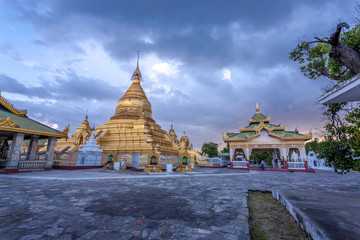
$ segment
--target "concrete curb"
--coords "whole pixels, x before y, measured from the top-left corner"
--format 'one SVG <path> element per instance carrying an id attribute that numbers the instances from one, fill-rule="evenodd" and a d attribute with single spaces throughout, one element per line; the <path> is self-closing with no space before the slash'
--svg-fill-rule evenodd
<path id="1" fill-rule="evenodd" d="M 294 206 L 280 193 L 273 189 L 272 193 L 273 197 L 277 199 L 288 211 L 293 217 L 302 229 L 303 229 L 315 240 L 325 240 L 330 239 L 322 229 L 320 228 L 311 220 L 300 210 Z"/>

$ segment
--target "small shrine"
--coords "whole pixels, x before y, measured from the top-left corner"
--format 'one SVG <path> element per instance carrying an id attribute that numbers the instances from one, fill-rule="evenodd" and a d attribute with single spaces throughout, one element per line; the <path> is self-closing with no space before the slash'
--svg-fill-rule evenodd
<path id="1" fill-rule="evenodd" d="M 103 153 L 99 146 L 97 144 L 94 134 L 92 134 L 89 140 L 79 148 L 77 162 L 76 166 L 101 166 L 102 164 L 101 158 L 102 158 Z"/>
<path id="2" fill-rule="evenodd" d="M 265 116 L 260 112 L 258 104 L 256 104 L 256 112 L 254 116 L 248 119 L 249 125 L 245 127 L 239 126 L 239 133 L 229 133 L 223 134 L 223 141 L 229 146 L 230 152 L 231 168 L 249 168 L 250 158 L 251 153 L 257 151 L 269 151 L 272 155 L 274 159 L 278 164 L 277 167 L 282 168 L 308 169 L 307 162 L 307 158 L 305 148 L 305 141 L 312 139 L 312 134 L 311 130 L 305 134 L 300 133 L 297 128 L 293 131 L 285 131 L 285 124 L 274 125 L 270 123 L 271 118 Z M 276 159 L 278 155 L 280 155 L 280 159 Z"/>
<path id="3" fill-rule="evenodd" d="M 191 161 L 191 157 L 189 151 L 190 150 L 189 147 L 190 143 L 189 140 L 184 131 L 183 135 L 180 140 L 179 143 L 180 148 L 179 149 L 179 164 L 176 170 L 178 172 L 193 172 L 190 161 Z"/>
<path id="4" fill-rule="evenodd" d="M 71 136 L 70 138 L 63 138 L 58 140 L 56 144 L 55 151 L 58 152 L 68 152 L 72 153 L 76 152 L 80 149 L 81 149 L 83 144 L 84 144 L 89 140 L 92 135 L 94 128 L 91 128 L 89 123 L 87 113 L 85 117 L 85 118 L 79 127 L 77 127 L 75 131 Z"/>

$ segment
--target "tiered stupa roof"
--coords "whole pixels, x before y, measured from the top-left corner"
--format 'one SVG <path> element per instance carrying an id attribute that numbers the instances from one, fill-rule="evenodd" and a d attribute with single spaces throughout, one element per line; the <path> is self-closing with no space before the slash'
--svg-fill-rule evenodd
<path id="1" fill-rule="evenodd" d="M 123 96 L 119 99 L 115 110 L 115 114 L 106 122 L 96 128 L 96 139 L 105 154 L 132 154 L 136 153 L 141 154 L 148 154 L 154 151 L 156 145 L 158 144 L 161 150 L 161 154 L 166 155 L 178 155 L 178 151 L 174 147 L 172 142 L 167 135 L 167 132 L 161 129 L 161 127 L 153 120 L 151 105 L 141 85 L 142 76 L 139 67 L 139 60 L 132 76 L 132 83 Z"/>
<path id="2" fill-rule="evenodd" d="M 114 116 L 110 119 L 139 119 L 140 115 L 143 113 L 145 117 L 148 121 L 154 122 L 152 115 L 151 104 L 148 100 L 146 95 L 140 83 L 142 77 L 141 73 L 139 69 L 139 63 L 137 63 L 137 66 L 132 76 L 133 83 L 132 84 L 125 93 L 122 98 L 118 101 Z"/>

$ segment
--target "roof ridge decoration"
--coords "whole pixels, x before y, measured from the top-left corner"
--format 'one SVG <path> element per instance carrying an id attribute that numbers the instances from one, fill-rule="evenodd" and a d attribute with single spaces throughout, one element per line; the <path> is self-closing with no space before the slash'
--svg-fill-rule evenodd
<path id="1" fill-rule="evenodd" d="M 19 128 L 19 126 L 14 122 L 16 121 L 13 121 L 9 118 L 11 117 L 8 117 L 4 119 L 0 119 L 0 126 L 12 127 Z"/>
<path id="2" fill-rule="evenodd" d="M 27 110 L 22 110 L 18 109 L 12 104 L 1 95 L 1 90 L 0 92 L 0 104 L 4 106 L 7 110 L 16 115 L 21 116 L 26 116 L 27 112 Z"/>
<path id="3" fill-rule="evenodd" d="M 229 139 L 236 140 L 247 141 L 260 136 L 262 130 L 266 130 L 270 136 L 283 140 L 308 140 L 312 138 L 312 133 L 311 129 L 307 134 L 301 134 L 297 131 L 294 132 L 285 130 L 285 123 L 277 125 L 270 124 L 271 117 L 267 117 L 260 113 L 259 107 L 256 102 L 256 114 L 251 118 L 249 118 L 249 127 L 242 127 L 239 123 L 239 133 L 232 133 L 226 132 L 226 135 L 223 134 L 223 140 L 231 140 Z"/>
<path id="4" fill-rule="evenodd" d="M 66 137 L 64 138 L 68 139 L 68 133 L 70 129 L 70 125 L 68 124 L 63 131 L 57 133 L 56 135 L 60 137 Z"/>

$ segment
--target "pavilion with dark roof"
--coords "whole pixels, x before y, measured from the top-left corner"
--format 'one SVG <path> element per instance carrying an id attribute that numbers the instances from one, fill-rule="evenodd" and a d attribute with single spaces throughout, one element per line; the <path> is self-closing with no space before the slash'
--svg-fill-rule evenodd
<path id="1" fill-rule="evenodd" d="M 21 171 L 44 170 L 50 170 L 52 167 L 55 145 L 58 138 L 68 137 L 69 125 L 64 131 L 60 132 L 52 128 L 30 118 L 26 115 L 27 111 L 18 109 L 3 97 L 0 91 L 0 173 L 8 173 Z M 47 147 L 44 159 L 40 160 L 37 155 L 38 145 L 39 140 L 47 140 Z M 28 140 L 29 142 L 27 151 L 22 154 L 21 150 L 24 140 Z"/>

